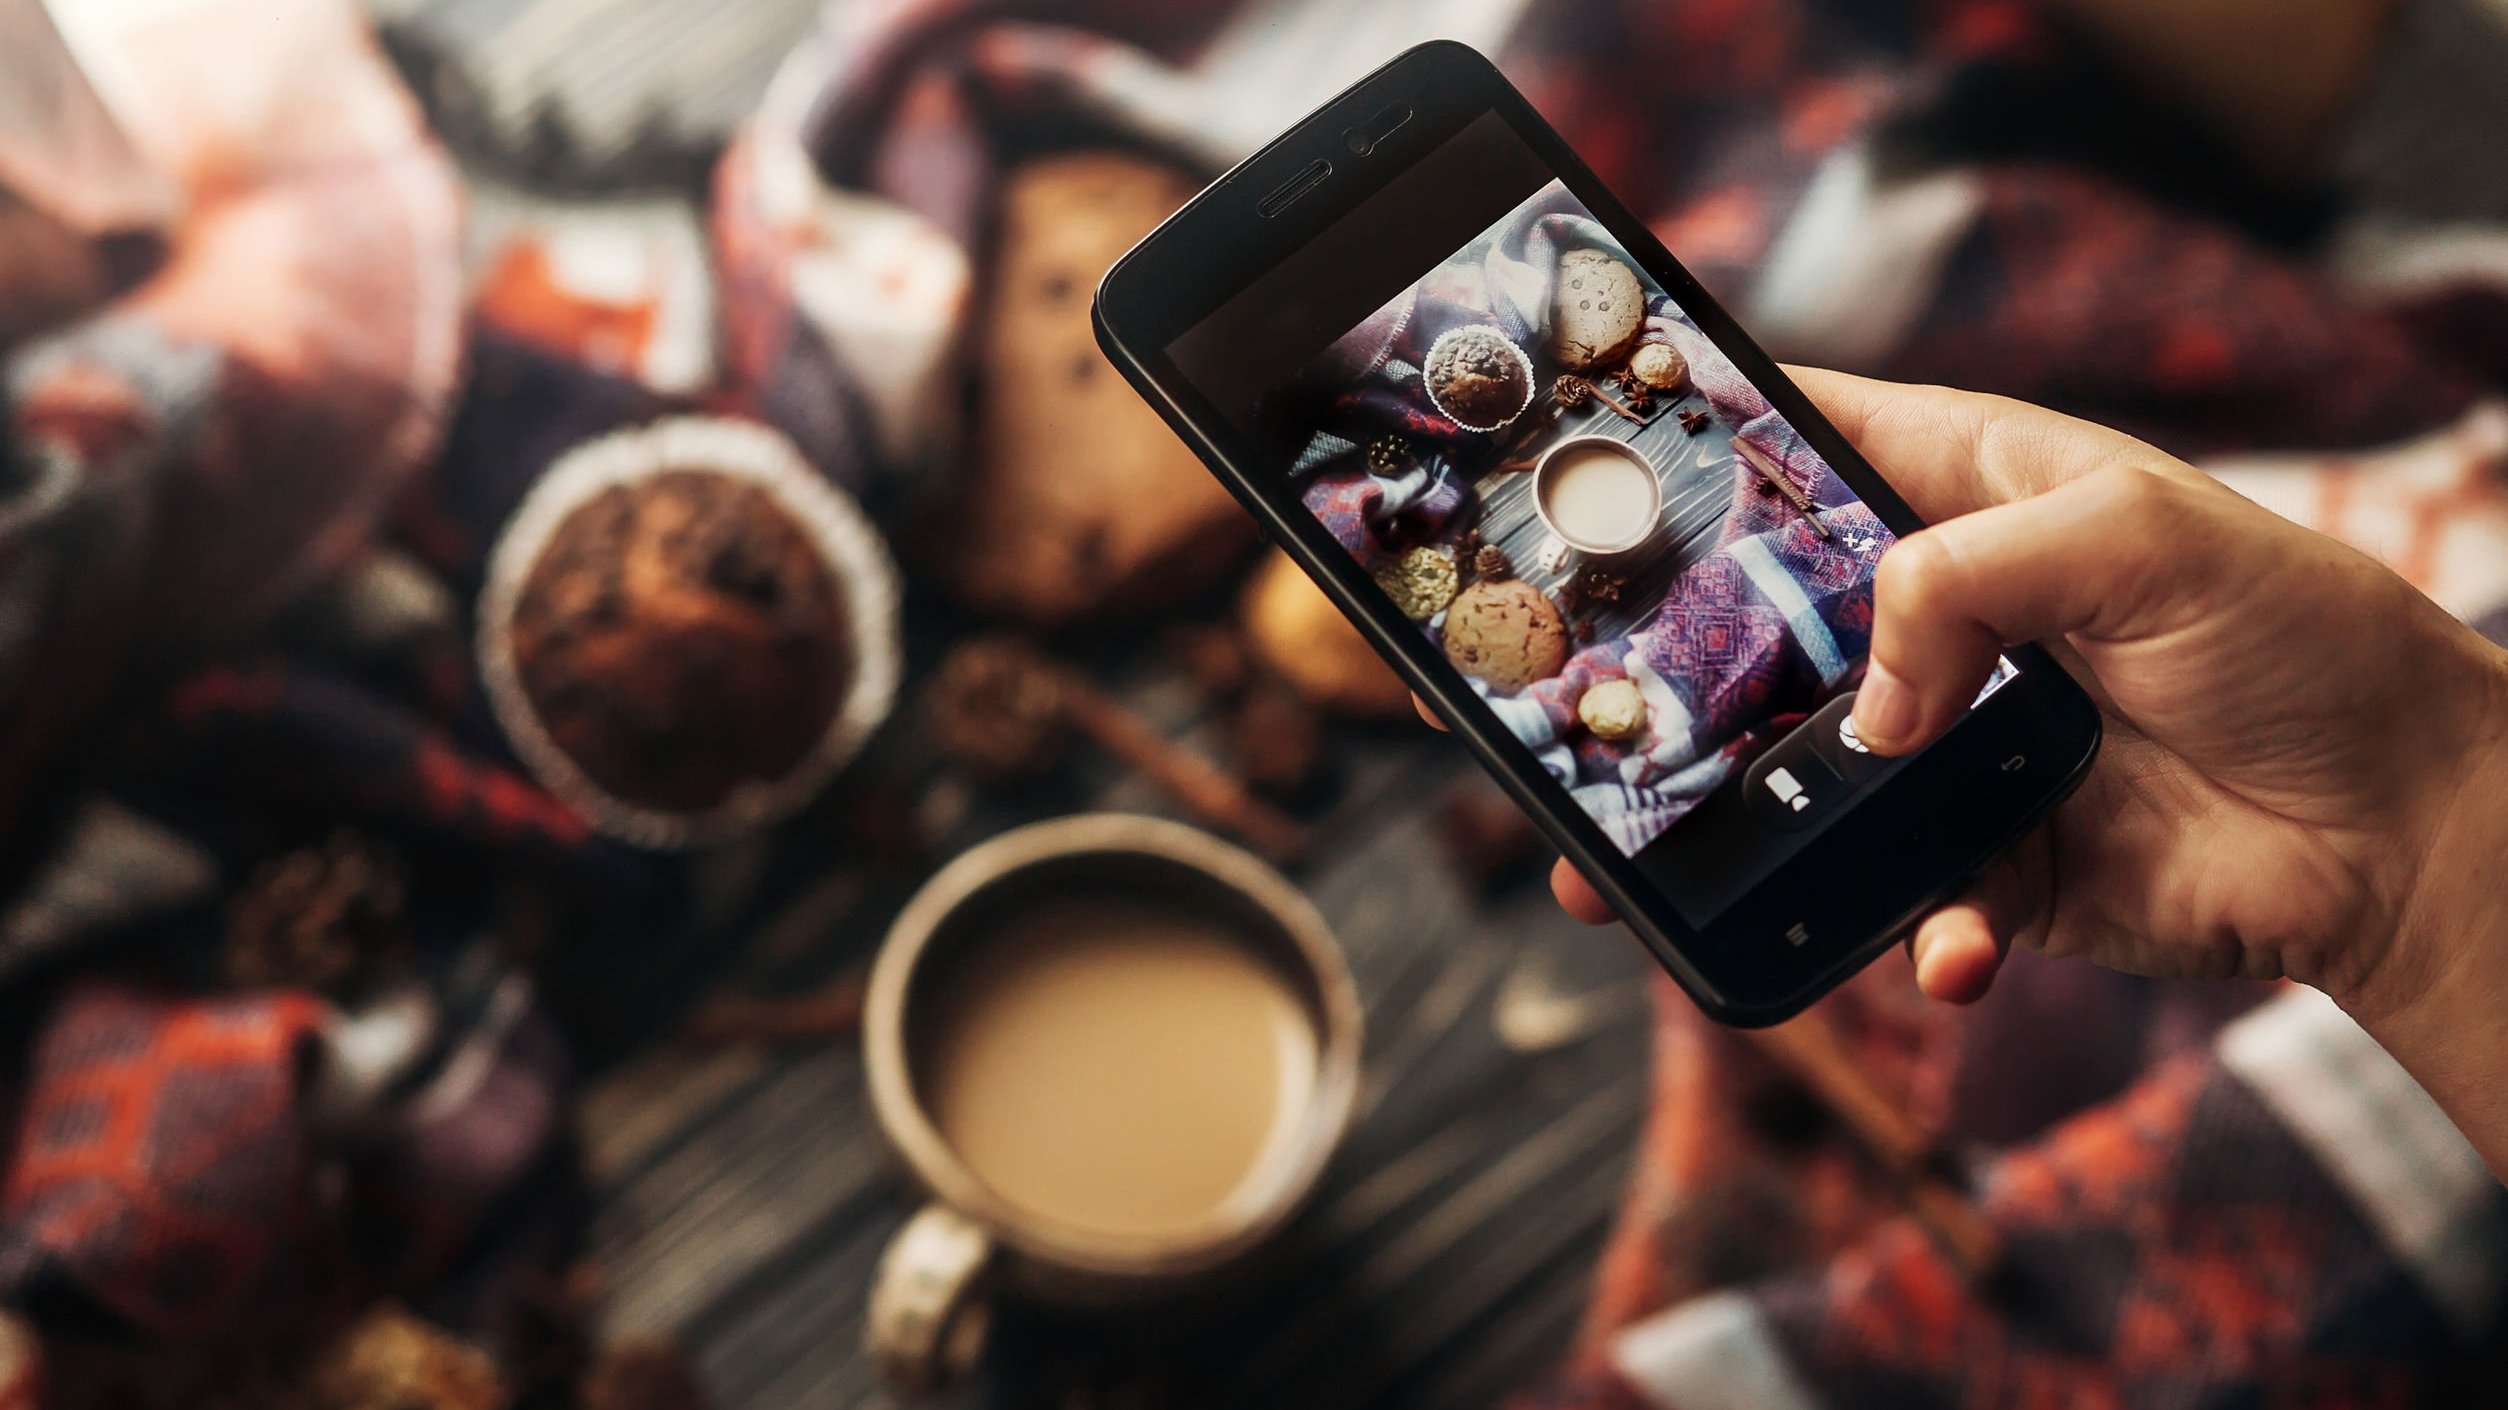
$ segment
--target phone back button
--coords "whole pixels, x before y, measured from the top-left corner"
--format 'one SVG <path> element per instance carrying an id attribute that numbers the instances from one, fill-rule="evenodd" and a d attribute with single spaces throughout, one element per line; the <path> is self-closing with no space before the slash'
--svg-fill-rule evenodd
<path id="1" fill-rule="evenodd" d="M 1813 750 L 1800 730 L 1771 749 L 1751 766 L 1743 778 L 1746 806 L 1763 825 L 1783 832 L 1808 828 L 1835 809 L 1850 791 L 1846 781 Z"/>

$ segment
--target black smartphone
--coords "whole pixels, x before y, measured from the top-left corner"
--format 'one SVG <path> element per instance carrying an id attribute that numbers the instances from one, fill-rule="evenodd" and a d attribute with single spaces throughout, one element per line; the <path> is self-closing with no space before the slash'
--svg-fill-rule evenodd
<path id="1" fill-rule="evenodd" d="M 1786 1019 L 1841 982 L 1963 885 L 2079 783 L 2096 755 L 2100 715 L 2085 693 L 2041 650 L 2013 647 L 1971 712 L 1939 742 L 1910 759 L 1881 759 L 1854 737 L 1849 711 L 1868 654 L 1874 570 L 1885 548 L 1921 522 L 1484 57 L 1457 43 L 1407 51 L 1220 179 L 1117 263 L 1097 290 L 1095 328 L 1108 357 L 1454 729 L 1709 1014 L 1750 1026 Z"/>

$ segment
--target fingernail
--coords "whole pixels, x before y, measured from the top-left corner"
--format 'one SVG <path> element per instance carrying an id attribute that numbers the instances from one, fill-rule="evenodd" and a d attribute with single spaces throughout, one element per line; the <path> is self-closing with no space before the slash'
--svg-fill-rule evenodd
<path id="1" fill-rule="evenodd" d="M 1885 753 L 1894 753 L 1913 737 L 1919 723 L 1921 704 L 1912 689 L 1875 661 L 1858 692 L 1853 714 L 1857 734 L 1866 744 Z"/>

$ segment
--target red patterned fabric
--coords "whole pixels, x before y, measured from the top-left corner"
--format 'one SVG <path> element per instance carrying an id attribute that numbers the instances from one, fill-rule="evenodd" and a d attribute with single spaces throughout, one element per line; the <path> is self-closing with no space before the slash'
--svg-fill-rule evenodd
<path id="1" fill-rule="evenodd" d="M 653 410 L 651 398 L 480 329 L 459 416 L 447 404 L 461 356 L 454 182 L 345 0 L 114 7 L 187 18 L 139 41 L 138 91 L 162 104 L 133 134 L 193 197 L 173 262 L 129 304 L 12 360 L 8 438 L 42 474 L 0 484 L 8 637 L 0 643 L 0 826 L 30 827 L 58 770 L 164 824 L 155 872 L 237 878 L 316 826 L 359 825 L 405 845 L 418 871 L 415 944 L 438 991 L 510 882 L 539 905 L 610 903 L 648 935 L 677 919 L 678 872 L 603 848 L 508 767 L 455 648 L 314 647 L 214 664 L 140 691 L 132 735 L 68 749 L 139 639 L 248 625 L 371 549 L 393 495 L 410 491 L 390 527 L 464 601 L 499 523 L 555 453 Z M 1989 1209 L 2014 1239 L 2016 1283 L 1959 1285 L 1902 1222 L 1887 1184 L 1744 1044 L 1672 1001 L 1659 1025 L 1656 1101 L 1622 1233 L 1605 1260 L 1585 1360 L 1543 1404 L 1656 1405 L 1603 1360 L 1614 1336 L 1710 1291 L 1738 1289 L 1789 1365 L 1835 1405 L 2362 1405 L 2448 1401 L 2437 1367 L 2463 1344 L 2310 1157 L 2208 1058 L 2138 1073 L 2215 1026 L 2200 998 L 2022 960 L 1986 1010 L 1958 1018 L 1919 1007 L 1893 958 L 1822 1011 L 1877 1083 L 1981 1165 Z M 2255 196 L 2178 121 L 2041 27 L 2022 0 L 1533 0 L 1501 62 L 1711 287 L 1741 308 L 1830 159 L 1859 144 L 1974 180 L 1980 205 L 1868 371 L 1967 382 L 2121 422 L 2177 450 L 2382 443 L 2432 429 L 2508 379 L 2497 291 L 2468 286 L 2368 300 L 2313 274 L 2308 219 Z M 35 1013 L 0 1221 L 0 1294 L 178 1338 L 243 1337 L 317 1280 L 332 1235 L 295 1222 L 330 1210 L 302 1196 L 347 1168 L 358 1233 L 404 1233 L 361 1273 L 418 1282 L 500 1236 L 503 1199 L 552 1158 L 565 1065 L 524 995 L 497 981 L 430 997 L 452 1030 L 374 1103 L 369 1135 L 343 1158 L 300 1082 L 306 1049 L 355 1017 L 299 995 L 188 997 L 124 986 L 37 990 L 27 968 L 132 920 L 85 910 L 134 886 L 13 909 L 9 974 Z M 1222 74 L 1197 68 L 1241 7 L 1167 0 L 876 0 L 839 7 L 786 135 L 840 188 L 890 199 L 775 210 L 755 128 L 726 159 L 715 223 L 730 403 L 779 421 L 848 485 L 947 463 L 948 414 L 909 435 L 908 392 L 954 411 L 991 177 L 1021 123 L 1041 118 L 1215 165 L 1241 153 L 1340 47 Z M 208 951 L 207 896 L 180 888 L 158 955 Z M 831 308 L 799 308 L 795 264 L 853 276 Z M 873 459 L 863 402 L 894 435 Z"/>
<path id="2" fill-rule="evenodd" d="M 183 999 L 100 985 L 80 989 L 63 1000 L 34 1051 L 12 1159 L 0 1197 L 0 1281 L 37 1303 L 63 1295 L 162 1336 L 199 1340 L 282 1314 L 301 1299 L 311 1206 L 299 1084 L 325 1006 L 306 996 Z"/>

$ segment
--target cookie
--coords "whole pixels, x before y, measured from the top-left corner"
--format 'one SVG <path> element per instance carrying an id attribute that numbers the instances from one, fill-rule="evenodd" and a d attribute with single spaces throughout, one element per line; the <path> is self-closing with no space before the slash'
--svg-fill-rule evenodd
<path id="1" fill-rule="evenodd" d="M 1686 360 L 1676 348 L 1664 343 L 1649 343 L 1639 347 L 1631 357 L 1629 366 L 1630 374 L 1647 387 L 1659 392 L 1679 389 L 1689 382 L 1689 367 Z"/>
<path id="2" fill-rule="evenodd" d="M 1250 642 L 1260 661 L 1304 697 L 1330 709 L 1368 717 L 1397 718 L 1412 713 L 1410 689 L 1376 653 L 1359 631 L 1289 558 L 1274 551 L 1254 572 L 1245 590 L 1240 609 Z"/>
<path id="3" fill-rule="evenodd" d="M 1515 420 L 1531 403 L 1533 381 L 1530 359 L 1495 326 L 1468 325 L 1448 330 L 1433 343 L 1421 369 L 1431 400 L 1443 414 L 1467 431 L 1494 432 Z"/>
<path id="4" fill-rule="evenodd" d="M 1444 610 L 1460 588 L 1459 565 L 1451 552 L 1423 545 L 1406 551 L 1401 557 L 1377 570 L 1373 579 L 1405 616 L 1416 622 L 1427 622 Z"/>
<path id="5" fill-rule="evenodd" d="M 1090 325 L 1090 301 L 1099 276 L 1143 235 L 1193 196 L 1200 183 L 1170 167 L 1125 153 L 1069 152 L 1025 163 L 1010 172 L 1002 189 L 987 307 L 974 321 L 979 392 L 975 410 L 974 461 L 923 545 L 941 580 L 965 603 L 988 615 L 1043 626 L 1113 612 L 1154 610 L 1229 573 L 1254 543 L 1241 507 L 1103 358 Z"/>
<path id="6" fill-rule="evenodd" d="M 1498 582 L 1478 582 L 1458 595 L 1448 609 L 1444 634 L 1445 655 L 1460 670 L 1507 694 L 1555 674 L 1564 666 L 1570 650 L 1569 632 L 1556 606 L 1537 588 L 1521 579 Z"/>
<path id="7" fill-rule="evenodd" d="M 1575 371 L 1589 370 L 1624 351 L 1639 333 L 1645 314 L 1645 293 L 1634 271 L 1619 259 L 1605 252 L 1587 249 L 1570 252 L 1561 258 L 1554 284 L 1548 351 L 1562 366 Z"/>
<path id="8" fill-rule="evenodd" d="M 1649 723 L 1649 712 L 1641 691 L 1632 681 L 1621 679 L 1600 682 L 1588 688 L 1579 699 L 1578 715 L 1588 729 L 1599 738 L 1614 742 L 1626 742 L 1644 735 Z"/>

